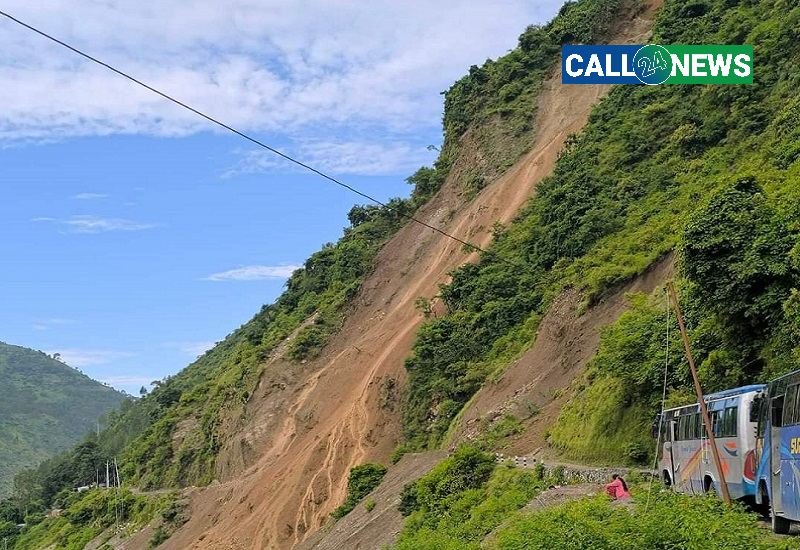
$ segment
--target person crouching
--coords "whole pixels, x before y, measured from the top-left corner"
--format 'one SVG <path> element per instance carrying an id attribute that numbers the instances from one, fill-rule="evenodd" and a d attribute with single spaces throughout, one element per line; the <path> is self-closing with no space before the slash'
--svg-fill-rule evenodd
<path id="1" fill-rule="evenodd" d="M 622 477 L 617 474 L 612 474 L 612 481 L 606 485 L 606 492 L 614 500 L 630 498 L 630 494 L 626 483 Z"/>

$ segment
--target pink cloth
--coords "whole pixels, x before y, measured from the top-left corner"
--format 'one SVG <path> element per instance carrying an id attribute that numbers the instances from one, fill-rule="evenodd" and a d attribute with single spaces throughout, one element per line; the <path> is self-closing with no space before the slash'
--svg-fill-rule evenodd
<path id="1" fill-rule="evenodd" d="M 620 479 L 616 479 L 610 483 L 606 485 L 606 493 L 614 499 L 621 499 L 630 498 L 630 494 L 624 487 Z"/>

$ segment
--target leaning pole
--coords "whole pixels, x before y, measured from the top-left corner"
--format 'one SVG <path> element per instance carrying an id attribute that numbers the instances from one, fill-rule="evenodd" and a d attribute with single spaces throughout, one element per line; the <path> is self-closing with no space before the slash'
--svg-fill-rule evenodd
<path id="1" fill-rule="evenodd" d="M 721 458 L 717 446 L 706 404 L 704 399 L 702 389 L 698 377 L 687 333 L 685 328 L 677 295 L 673 283 L 669 281 L 668 288 L 672 299 L 690 368 L 693 379 L 698 401 L 700 406 L 703 420 L 710 444 L 720 479 L 720 486 L 723 499 L 726 504 L 730 504 L 731 500 L 726 481 Z"/>

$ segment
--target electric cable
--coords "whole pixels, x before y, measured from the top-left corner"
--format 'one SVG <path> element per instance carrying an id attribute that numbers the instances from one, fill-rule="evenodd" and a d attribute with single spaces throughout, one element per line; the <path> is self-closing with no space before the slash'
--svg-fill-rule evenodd
<path id="1" fill-rule="evenodd" d="M 316 168 L 293 157 L 199 110 L 107 63 L 1 10 L 0 15 L 23 27 L 124 78 L 218 126 L 294 164 L 323 178 L 371 202 L 396 213 L 412 222 L 416 223 L 459 243 L 468 249 L 492 256 L 503 262 L 516 267 L 525 267 L 521 264 L 511 261 L 470 242 L 464 240 L 416 217 L 393 207 Z"/>

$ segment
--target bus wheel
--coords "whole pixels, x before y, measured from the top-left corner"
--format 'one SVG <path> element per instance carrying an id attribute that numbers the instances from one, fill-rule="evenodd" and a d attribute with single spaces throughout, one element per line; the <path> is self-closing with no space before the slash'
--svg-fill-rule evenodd
<path id="1" fill-rule="evenodd" d="M 669 474 L 665 469 L 662 473 L 662 478 L 663 482 L 666 487 L 670 487 L 672 484 L 671 479 Z"/>
<path id="2" fill-rule="evenodd" d="M 776 515 L 771 510 L 771 519 L 772 529 L 774 533 L 779 534 L 788 534 L 790 530 L 791 522 L 785 518 Z"/>
<path id="3" fill-rule="evenodd" d="M 704 493 L 714 496 L 716 495 L 716 490 L 712 478 L 706 476 L 704 480 Z"/>

